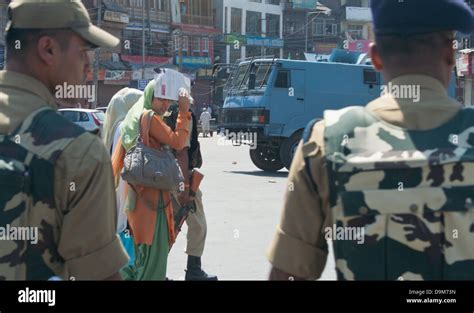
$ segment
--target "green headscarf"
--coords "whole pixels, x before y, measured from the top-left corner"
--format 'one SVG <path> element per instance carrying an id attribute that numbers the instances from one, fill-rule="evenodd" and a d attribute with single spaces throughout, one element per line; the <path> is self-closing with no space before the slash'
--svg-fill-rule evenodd
<path id="1" fill-rule="evenodd" d="M 139 127 L 140 117 L 144 110 L 152 110 L 152 103 L 154 95 L 155 80 L 151 80 L 145 89 L 143 95 L 134 105 L 127 114 L 121 126 L 122 144 L 126 151 L 127 151 L 135 145 L 139 135 Z"/>
<path id="2" fill-rule="evenodd" d="M 153 98 L 154 98 L 156 93 L 159 98 L 165 99 L 173 101 L 178 101 L 179 97 L 180 88 L 184 88 L 190 91 L 191 84 L 190 79 L 177 71 L 172 69 L 160 69 L 160 71 L 155 77 L 146 87 L 143 95 L 131 109 L 128 113 L 121 127 L 122 143 L 126 151 L 127 151 L 135 145 L 139 134 L 139 127 L 140 117 L 144 110 L 151 110 Z"/>

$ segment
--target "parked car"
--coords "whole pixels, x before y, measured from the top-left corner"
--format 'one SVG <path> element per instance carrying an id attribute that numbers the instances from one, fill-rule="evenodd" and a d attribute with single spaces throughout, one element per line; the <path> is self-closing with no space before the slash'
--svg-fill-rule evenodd
<path id="1" fill-rule="evenodd" d="M 105 118 L 105 114 L 101 110 L 93 109 L 80 109 L 72 108 L 70 109 L 60 109 L 59 113 L 65 117 L 65 118 L 89 131 L 96 134 L 100 134 L 102 131 L 103 125 Z"/>
<path id="2" fill-rule="evenodd" d="M 99 110 L 103 112 L 105 115 L 107 108 L 108 107 L 97 107 L 97 110 Z"/>

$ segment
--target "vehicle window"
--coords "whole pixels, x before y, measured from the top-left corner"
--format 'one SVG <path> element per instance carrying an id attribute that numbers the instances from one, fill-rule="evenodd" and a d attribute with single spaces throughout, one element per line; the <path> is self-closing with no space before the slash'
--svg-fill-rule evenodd
<path id="1" fill-rule="evenodd" d="M 261 64 L 258 68 L 257 72 L 256 73 L 256 86 L 258 87 L 262 86 L 262 87 L 267 85 L 268 77 L 270 76 L 270 72 L 267 73 L 268 70 L 271 65 L 270 63 L 266 64 Z M 264 76 L 267 75 L 266 77 Z"/>
<path id="2" fill-rule="evenodd" d="M 70 121 L 73 122 L 78 122 L 79 120 L 79 116 L 78 112 L 72 111 L 60 111 L 63 116 L 64 117 Z"/>
<path id="3" fill-rule="evenodd" d="M 280 70 L 279 72 L 278 70 L 277 77 L 275 83 L 275 87 L 278 88 L 288 88 L 290 87 L 289 80 L 289 71 L 285 70 Z"/>
<path id="4" fill-rule="evenodd" d="M 102 111 L 99 111 L 91 113 L 100 121 L 103 122 L 105 119 L 105 115 Z"/>
<path id="5" fill-rule="evenodd" d="M 249 64 L 240 67 L 234 80 L 233 88 L 234 87 L 239 87 L 242 83 L 243 86 L 245 83 L 244 81 L 243 85 L 242 82 L 247 75 L 246 75 Z"/>
<path id="6" fill-rule="evenodd" d="M 89 121 L 89 117 L 87 113 L 83 112 L 80 112 L 80 122 L 85 122 Z"/>
<path id="7" fill-rule="evenodd" d="M 372 70 L 364 69 L 363 75 L 364 83 L 365 84 L 378 84 L 378 76 L 376 71 Z"/>

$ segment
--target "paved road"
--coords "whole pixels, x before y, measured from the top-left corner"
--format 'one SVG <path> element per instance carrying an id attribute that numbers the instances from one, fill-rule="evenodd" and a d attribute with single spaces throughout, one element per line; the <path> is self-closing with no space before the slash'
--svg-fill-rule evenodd
<path id="1" fill-rule="evenodd" d="M 270 267 L 265 254 L 279 220 L 284 192 L 286 187 L 286 178 L 288 173 L 285 169 L 275 173 L 264 173 L 254 166 L 250 159 L 248 146 L 234 147 L 225 145 L 214 136 L 213 138 L 200 138 L 204 162 L 204 166 L 201 170 L 206 176 L 202 184 L 204 207 L 206 213 L 208 226 L 208 234 L 203 259 L 203 266 L 206 271 L 218 275 L 221 280 L 263 280 L 267 279 Z M 168 277 L 175 280 L 184 280 L 184 270 L 186 263 L 185 247 L 187 227 L 184 226 L 170 254 L 168 266 Z M 331 254 L 322 279 L 327 280 L 335 280 L 334 262 Z"/>

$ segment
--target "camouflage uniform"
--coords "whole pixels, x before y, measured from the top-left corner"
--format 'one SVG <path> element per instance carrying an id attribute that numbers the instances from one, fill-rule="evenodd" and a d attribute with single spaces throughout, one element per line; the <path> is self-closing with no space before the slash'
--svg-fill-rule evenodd
<path id="1" fill-rule="evenodd" d="M 287 192 L 281 221 L 268 254 L 270 262 L 278 269 L 303 278 L 318 279 L 324 269 L 328 252 L 325 231 L 327 227 L 363 227 L 364 240 L 361 245 L 355 240 L 333 240 L 338 278 L 348 280 L 406 280 L 474 279 L 474 180 L 469 173 L 473 166 L 474 110 L 465 108 L 448 97 L 444 87 L 438 80 L 426 76 L 405 75 L 392 80 L 393 85 L 405 85 L 417 82 L 421 87 L 421 101 L 415 104 L 410 100 L 387 97 L 378 98 L 364 107 L 352 107 L 337 111 L 326 111 L 324 120 L 309 128 L 310 139 L 298 147 L 289 175 L 290 188 Z"/>
<path id="2" fill-rule="evenodd" d="M 45 280 L 53 276 L 59 276 L 65 279 L 104 279 L 118 272 L 121 267 L 127 263 L 127 259 L 116 233 L 116 217 L 115 198 L 110 159 L 100 139 L 68 121 L 54 111 L 57 107 L 54 99 L 45 86 L 33 78 L 14 72 L 0 71 L 0 227 L 38 227 L 38 242 L 34 244 L 27 240 L 0 240 L 0 280 Z"/>

